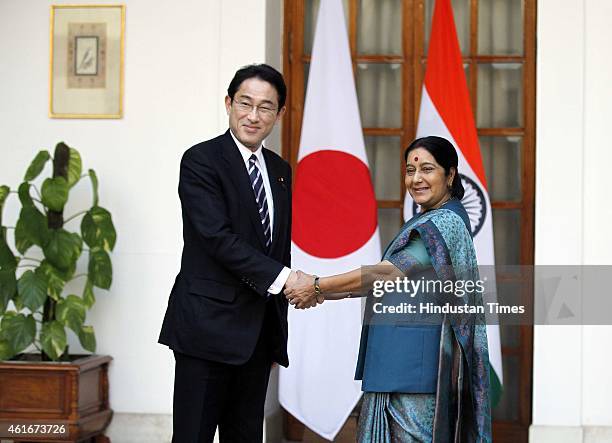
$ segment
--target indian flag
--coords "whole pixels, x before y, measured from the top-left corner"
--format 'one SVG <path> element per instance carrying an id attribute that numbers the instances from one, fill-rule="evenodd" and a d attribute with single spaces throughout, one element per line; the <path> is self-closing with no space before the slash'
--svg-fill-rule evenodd
<path id="1" fill-rule="evenodd" d="M 472 110 L 450 0 L 436 0 L 433 18 L 425 78 L 423 86 L 417 131 L 417 138 L 432 135 L 443 137 L 451 141 L 457 150 L 459 158 L 459 171 L 466 192 L 462 202 L 470 217 L 478 261 L 479 265 L 495 265 L 491 203 L 487 190 L 486 179 Z M 487 324 L 487 330 L 491 371 L 491 392 L 492 404 L 495 405 L 501 395 L 503 381 L 502 374 L 502 363 L 499 324 Z M 404 217 L 407 221 L 417 209 L 407 192 L 404 204 Z M 489 277 L 487 290 L 489 301 L 495 293 L 494 273 Z"/>
<path id="2" fill-rule="evenodd" d="M 293 199 L 292 268 L 323 276 L 335 274 L 379 262 L 381 253 L 377 221 L 377 205 L 370 175 L 362 130 L 345 21 L 341 0 L 325 0 L 320 3 L 306 96 Z M 339 301 L 329 301 L 313 309 L 289 311 L 289 368 L 281 368 L 279 376 L 279 399 L 284 408 L 308 427 L 328 440 L 333 440 L 361 397 L 360 383 L 354 380 L 361 328 L 361 302 L 358 298 Z"/>

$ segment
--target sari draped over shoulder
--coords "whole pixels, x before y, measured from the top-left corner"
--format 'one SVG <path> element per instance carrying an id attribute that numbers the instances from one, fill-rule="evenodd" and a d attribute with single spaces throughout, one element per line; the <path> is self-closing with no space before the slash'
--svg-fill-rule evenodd
<path id="1" fill-rule="evenodd" d="M 435 381 L 435 391 L 430 394 L 412 391 L 366 392 L 359 427 L 359 441 L 385 442 L 404 441 L 401 436 L 393 432 L 394 418 L 403 426 L 403 432 L 407 430 L 405 441 L 432 441 L 436 443 L 454 443 L 491 442 L 491 414 L 489 396 L 489 362 L 485 315 L 480 313 L 444 314 L 441 319 L 437 366 L 437 377 Z M 417 215 L 406 223 L 384 253 L 383 259 L 391 262 L 406 275 L 420 263 L 408 247 L 416 236 L 423 242 L 436 278 L 443 281 L 479 281 L 479 275 L 468 216 L 460 201 L 451 200 L 440 208 Z M 356 378 L 361 379 L 364 374 L 364 361 L 376 341 L 369 341 L 374 327 L 364 321 Z M 477 291 L 471 291 L 464 297 L 450 297 L 456 304 L 483 305 L 482 294 Z M 429 425 L 431 429 L 418 429 Z"/>

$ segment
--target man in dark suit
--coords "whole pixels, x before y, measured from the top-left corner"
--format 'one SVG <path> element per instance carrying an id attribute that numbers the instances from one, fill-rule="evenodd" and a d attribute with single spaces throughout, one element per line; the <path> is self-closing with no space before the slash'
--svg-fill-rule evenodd
<path id="1" fill-rule="evenodd" d="M 229 130 L 216 138 L 198 144 L 187 150 L 181 161 L 179 191 L 182 208 L 184 245 L 180 270 L 171 293 L 159 340 L 173 350 L 176 360 L 174 394 L 173 443 L 212 442 L 218 425 L 221 442 L 254 442 L 262 440 L 264 403 L 270 370 L 273 361 L 287 367 L 287 303 L 282 293 L 285 284 L 297 278 L 290 268 L 291 216 L 291 170 L 289 164 L 273 152 L 263 147 L 262 143 L 285 112 L 286 87 L 281 73 L 264 64 L 247 66 L 237 71 L 228 88 L 225 104 L 229 119 Z"/>

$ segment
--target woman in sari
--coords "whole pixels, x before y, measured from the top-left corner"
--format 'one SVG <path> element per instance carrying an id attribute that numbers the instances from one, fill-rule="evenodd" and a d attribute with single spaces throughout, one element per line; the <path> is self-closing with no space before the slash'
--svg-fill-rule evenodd
<path id="1" fill-rule="evenodd" d="M 355 379 L 362 380 L 363 399 L 358 428 L 358 441 L 382 443 L 437 442 L 488 442 L 492 441 L 489 396 L 489 364 L 484 310 L 444 313 L 425 320 L 417 315 L 406 321 L 380 313 L 382 306 L 392 305 L 397 294 L 386 294 L 381 298 L 368 297 Z M 453 145 L 444 138 L 432 136 L 415 140 L 406 150 L 406 189 L 422 210 L 405 224 L 386 250 L 380 263 L 375 266 L 326 277 L 306 279 L 286 289 L 285 296 L 298 308 L 307 308 L 324 301 L 346 298 L 361 290 L 366 281 L 389 280 L 406 277 L 417 278 L 429 274 L 443 282 L 477 282 L 479 278 L 469 219 L 461 202 L 464 192 L 458 172 L 458 157 Z M 433 295 L 421 292 L 411 295 L 412 305 L 419 306 L 420 300 L 440 305 L 482 307 L 482 293 L 471 291 L 445 298 L 438 293 Z"/>

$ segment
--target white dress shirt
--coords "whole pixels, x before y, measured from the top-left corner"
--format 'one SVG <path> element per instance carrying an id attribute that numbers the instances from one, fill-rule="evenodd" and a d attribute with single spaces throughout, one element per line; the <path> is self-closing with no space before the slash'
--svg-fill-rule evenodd
<path id="1" fill-rule="evenodd" d="M 256 165 L 260 171 L 262 178 L 264 187 L 266 194 L 266 199 L 269 210 L 270 226 L 270 234 L 272 239 L 274 228 L 274 204 L 273 197 L 266 165 L 262 150 L 262 145 L 259 146 L 255 152 L 245 146 L 236 138 L 230 129 L 230 133 L 239 150 L 239 151 L 242 156 L 248 174 L 250 157 L 254 154 L 256 157 Z M 285 266 L 267 291 L 271 294 L 279 294 L 283 288 L 290 274 L 291 270 Z"/>

